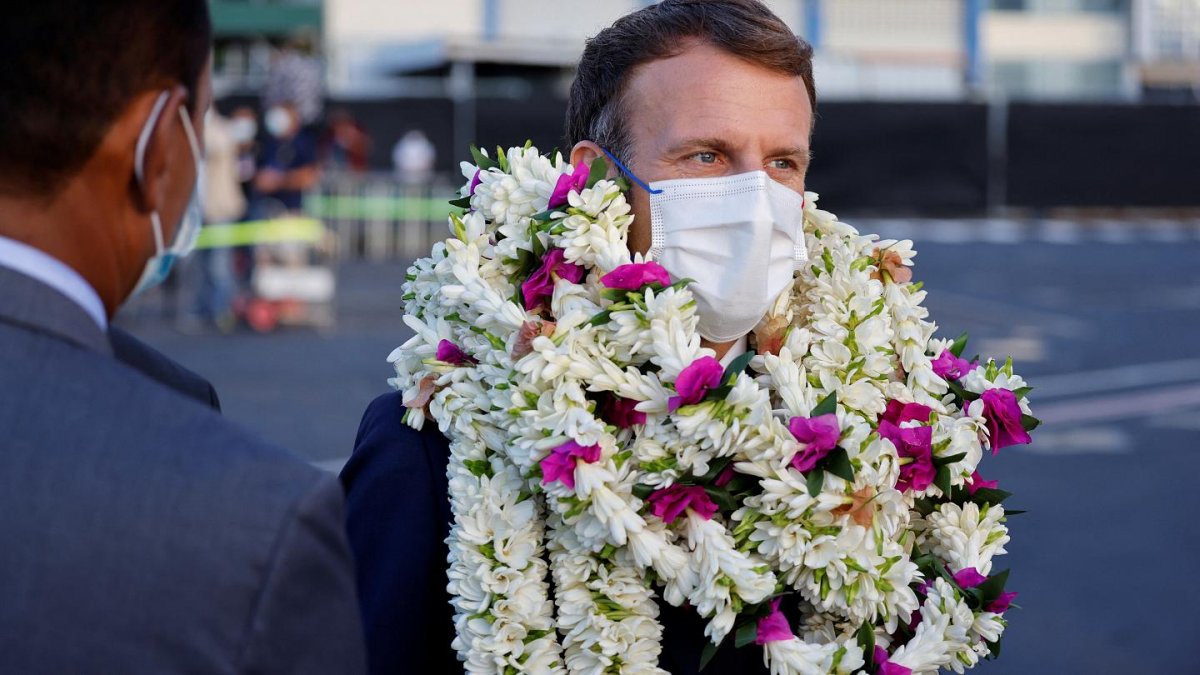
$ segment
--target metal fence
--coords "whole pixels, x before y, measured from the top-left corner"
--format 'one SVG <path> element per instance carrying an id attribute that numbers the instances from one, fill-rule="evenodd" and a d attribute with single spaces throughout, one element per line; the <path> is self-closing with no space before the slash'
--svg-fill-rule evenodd
<path id="1" fill-rule="evenodd" d="M 305 198 L 305 212 L 321 220 L 334 234 L 337 240 L 336 253 L 338 259 L 363 259 L 374 261 L 409 259 L 427 254 L 434 241 L 445 238 L 447 230 L 447 216 L 454 208 L 447 202 L 457 197 L 457 185 L 452 185 L 446 177 L 440 175 L 425 183 L 404 183 L 388 172 L 361 174 L 331 174 L 326 176 L 318 189 Z"/>

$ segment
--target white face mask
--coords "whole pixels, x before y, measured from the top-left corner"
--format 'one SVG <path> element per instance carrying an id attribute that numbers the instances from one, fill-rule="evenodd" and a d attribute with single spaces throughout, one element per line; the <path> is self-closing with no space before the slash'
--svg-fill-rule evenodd
<path id="1" fill-rule="evenodd" d="M 191 197 L 178 225 L 170 247 L 164 245 L 163 229 L 157 209 L 150 214 L 157 253 L 148 260 L 131 297 L 135 297 L 166 279 L 175 261 L 189 254 L 194 247 L 203 223 L 201 202 L 202 182 L 204 174 L 204 161 L 194 129 L 185 107 L 181 106 L 179 112 L 192 155 L 196 173 L 196 182 Z M 163 92 L 157 100 L 151 114 L 139 136 L 135 153 L 135 175 L 140 183 L 143 179 L 145 155 L 150 136 L 160 116 L 169 96 L 169 92 Z"/>
<path id="2" fill-rule="evenodd" d="M 803 231 L 803 196 L 771 179 L 764 170 L 723 177 L 659 181 L 649 184 L 652 246 L 649 254 L 676 278 L 693 278 L 690 289 L 697 300 L 700 336 L 715 343 L 738 339 L 750 332 L 793 278 L 794 271 L 807 259 Z"/>
<path id="3" fill-rule="evenodd" d="M 292 122 L 291 116 L 287 110 L 281 107 L 273 107 L 267 111 L 264 117 L 264 122 L 268 133 L 277 138 L 281 138 L 291 130 Z"/>
<path id="4" fill-rule="evenodd" d="M 239 116 L 229 121 L 229 127 L 230 135 L 239 143 L 247 143 L 254 140 L 257 133 L 257 125 L 253 118 L 243 116 Z"/>

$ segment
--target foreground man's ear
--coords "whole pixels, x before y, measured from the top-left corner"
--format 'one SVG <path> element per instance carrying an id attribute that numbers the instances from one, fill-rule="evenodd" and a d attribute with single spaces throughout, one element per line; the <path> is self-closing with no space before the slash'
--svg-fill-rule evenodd
<path id="1" fill-rule="evenodd" d="M 577 166 L 581 165 L 588 166 L 597 158 L 604 157 L 604 153 L 599 145 L 589 140 L 585 140 L 577 143 L 572 148 L 569 159 L 571 164 Z M 609 168 L 606 176 L 610 178 L 617 176 L 619 172 L 612 162 L 606 159 Z"/>

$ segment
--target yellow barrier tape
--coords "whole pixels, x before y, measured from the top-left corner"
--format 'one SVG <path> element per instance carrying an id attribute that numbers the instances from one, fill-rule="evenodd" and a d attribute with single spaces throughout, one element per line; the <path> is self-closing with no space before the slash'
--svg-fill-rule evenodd
<path id="1" fill-rule="evenodd" d="M 201 231 L 196 244 L 196 249 L 207 249 L 287 242 L 314 243 L 319 241 L 325 236 L 326 228 L 320 220 L 303 217 L 288 217 L 282 218 L 224 224 L 207 225 Z"/>

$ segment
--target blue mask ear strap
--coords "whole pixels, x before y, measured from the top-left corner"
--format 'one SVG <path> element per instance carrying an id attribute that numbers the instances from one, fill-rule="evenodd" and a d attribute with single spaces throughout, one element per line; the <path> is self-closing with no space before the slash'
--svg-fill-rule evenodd
<path id="1" fill-rule="evenodd" d="M 605 156 L 615 164 L 619 170 L 632 180 L 637 185 L 650 194 L 660 194 L 664 191 L 660 189 L 653 189 L 635 175 L 630 170 L 605 148 L 600 147 Z"/>

